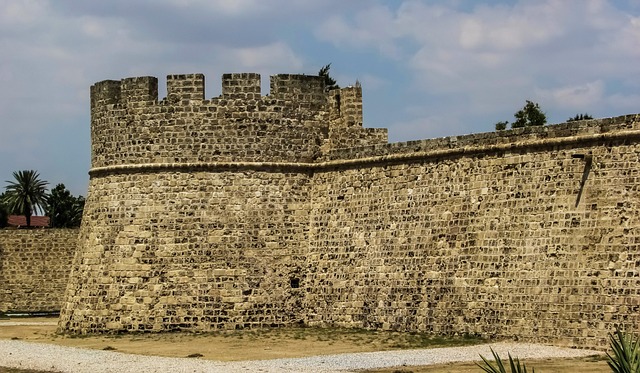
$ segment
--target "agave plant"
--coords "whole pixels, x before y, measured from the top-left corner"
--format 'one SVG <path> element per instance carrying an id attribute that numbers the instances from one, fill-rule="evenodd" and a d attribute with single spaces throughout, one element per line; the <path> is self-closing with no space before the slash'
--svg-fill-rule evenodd
<path id="1" fill-rule="evenodd" d="M 484 356 L 480 355 L 481 359 L 482 359 L 484 364 L 476 363 L 483 370 L 488 373 L 508 373 L 499 355 L 492 349 L 491 349 L 495 362 L 495 366 L 488 360 Z M 518 358 L 513 359 L 510 354 L 508 355 L 509 361 L 510 373 L 527 373 L 527 369 L 524 363 L 521 363 Z M 534 368 L 530 372 L 535 373 Z"/>
<path id="2" fill-rule="evenodd" d="M 607 352 L 608 364 L 614 373 L 640 373 L 640 337 L 627 334 L 619 330 L 617 330 L 614 334 L 610 334 L 610 345 L 613 352 L 613 356 Z"/>

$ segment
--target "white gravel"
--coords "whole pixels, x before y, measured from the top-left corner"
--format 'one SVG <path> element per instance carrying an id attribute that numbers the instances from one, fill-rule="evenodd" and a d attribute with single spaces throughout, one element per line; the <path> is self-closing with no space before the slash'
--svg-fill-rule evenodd
<path id="1" fill-rule="evenodd" d="M 125 372 L 143 373 L 148 372 L 327 372 L 342 372 L 362 369 L 404 366 L 441 364 L 451 362 L 461 362 L 478 361 L 480 353 L 486 357 L 492 356 L 489 348 L 495 349 L 501 356 L 507 357 L 507 352 L 522 359 L 537 358 L 577 357 L 602 354 L 598 351 L 561 348 L 541 345 L 505 342 L 472 346 L 443 348 L 329 355 L 300 358 L 232 362 L 209 361 L 191 358 L 172 358 L 126 354 L 118 352 L 65 347 L 57 345 L 10 340 L 0 340 L 0 366 L 46 370 L 60 372 L 90 373 Z"/>

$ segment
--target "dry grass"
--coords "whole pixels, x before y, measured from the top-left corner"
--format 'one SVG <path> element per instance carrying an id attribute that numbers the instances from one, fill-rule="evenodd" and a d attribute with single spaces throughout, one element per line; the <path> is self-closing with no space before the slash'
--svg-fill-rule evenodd
<path id="1" fill-rule="evenodd" d="M 15 339 L 94 349 L 111 350 L 128 353 L 174 357 L 185 357 L 196 354 L 202 359 L 226 361 L 298 357 L 327 354 L 392 350 L 396 349 L 423 348 L 470 345 L 486 342 L 477 338 L 435 338 L 420 334 L 336 328 L 283 328 L 231 331 L 204 333 L 159 333 L 104 335 L 76 337 L 55 334 L 55 325 L 3 326 L 0 320 L 0 339 Z M 42 321 L 47 319 L 21 319 L 21 321 Z"/>

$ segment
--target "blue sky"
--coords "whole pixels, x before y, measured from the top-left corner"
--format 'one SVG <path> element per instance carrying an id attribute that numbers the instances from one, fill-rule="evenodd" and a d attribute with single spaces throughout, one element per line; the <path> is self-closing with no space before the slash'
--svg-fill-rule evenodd
<path id="1" fill-rule="evenodd" d="M 315 74 L 325 64 L 332 63 L 331 73 L 342 86 L 362 82 L 366 127 L 387 127 L 391 142 L 491 131 L 497 121 L 513 120 L 513 115 L 528 99 L 539 103 L 551 123 L 559 123 L 576 114 L 586 112 L 595 117 L 608 117 L 640 112 L 640 0 L 604 0 L 456 1 L 308 0 L 0 0 L 0 186 L 4 187 L 15 169 L 36 169 L 51 187 L 63 182 L 74 194 L 86 195 L 90 154 L 89 131 L 89 86 L 100 80 L 149 75 L 159 77 L 161 84 L 160 98 L 165 96 L 163 83 L 166 75 L 198 72 L 207 75 L 206 96 L 213 97 L 220 93 L 220 74 L 231 72 L 256 72 L 263 75 L 263 93 L 268 92 L 268 75 L 279 73 Z"/>

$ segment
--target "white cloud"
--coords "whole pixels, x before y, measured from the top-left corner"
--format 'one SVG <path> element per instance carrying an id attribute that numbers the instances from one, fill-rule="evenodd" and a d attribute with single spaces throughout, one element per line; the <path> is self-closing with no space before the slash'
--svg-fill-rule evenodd
<path id="1" fill-rule="evenodd" d="M 561 87 L 549 90 L 538 89 L 537 94 L 548 102 L 557 107 L 565 108 L 569 109 L 586 110 L 595 106 L 603 99 L 604 91 L 604 82 L 599 80 L 579 85 Z"/>
<path id="2" fill-rule="evenodd" d="M 31 0 L 5 0 L 0 3 L 0 23 L 2 29 L 9 30 L 18 28 L 19 30 L 37 25 L 37 21 L 47 13 L 47 1 Z"/>
<path id="3" fill-rule="evenodd" d="M 315 32 L 316 36 L 321 40 L 351 47 L 366 47 L 374 45 L 385 55 L 396 58 L 399 57 L 399 51 L 393 41 L 395 32 L 398 30 L 397 23 L 393 20 L 394 15 L 385 7 L 379 6 L 374 6 L 364 10 L 356 15 L 354 21 L 354 25 L 349 25 L 347 20 L 341 15 L 336 15 L 328 18 Z"/>
<path id="4" fill-rule="evenodd" d="M 471 9 L 461 10 L 453 3 L 439 3 L 406 0 L 396 8 L 377 6 L 360 12 L 351 18 L 340 16 L 324 24 L 320 30 L 329 32 L 322 38 L 339 46 L 378 49 L 388 56 L 402 60 L 413 76 L 412 82 L 432 95 L 458 95 L 458 101 L 467 101 L 483 112 L 498 111 L 500 106 L 534 97 L 551 100 L 550 104 L 574 108 L 595 104 L 605 96 L 603 80 L 609 78 L 622 79 L 640 72 L 640 64 L 629 63 L 640 58 L 640 20 L 613 6 L 612 2 L 603 0 L 565 0 L 517 1 L 509 4 L 479 3 Z"/>
<path id="5" fill-rule="evenodd" d="M 289 70 L 298 71 L 303 67 L 302 60 L 290 47 L 284 43 L 280 42 L 270 44 L 253 48 L 241 48 L 222 51 L 226 62 L 231 64 L 235 64 L 242 68 L 251 69 L 265 70 L 284 69 Z"/>
<path id="6" fill-rule="evenodd" d="M 628 16 L 627 22 L 623 23 L 622 29 L 615 33 L 615 37 L 609 41 L 612 52 L 631 57 L 640 58 L 640 17 Z"/>
<path id="7" fill-rule="evenodd" d="M 365 74 L 355 78 L 368 90 L 377 90 L 389 85 L 390 83 L 388 80 L 382 77 L 370 74 Z"/>
<path id="8" fill-rule="evenodd" d="M 482 23 L 477 20 L 470 17 L 470 18 L 463 21 L 460 27 L 460 33 L 459 42 L 461 46 L 465 49 L 474 49 L 482 46 L 483 42 L 484 26 Z"/>
<path id="9" fill-rule="evenodd" d="M 270 0 L 120 0 L 98 1 L 64 0 L 0 0 L 0 49 L 10 52 L 0 54 L 0 151 L 30 149 L 33 160 L 54 158 L 44 154 L 55 146 L 53 138 L 58 135 L 69 158 L 81 158 L 88 147 L 88 135 L 79 140 L 77 134 L 88 132 L 88 87 L 96 81 L 143 75 L 157 75 L 162 87 L 165 74 L 200 72 L 207 74 L 207 95 L 219 90 L 218 75 L 228 72 L 259 72 L 266 83 L 269 74 L 293 72 L 314 73 L 321 63 L 334 62 L 332 71 L 342 86 L 358 79 L 363 84 L 367 124 L 390 127 L 390 138 L 403 140 L 489 130 L 496 121 L 508 119 L 528 99 L 537 100 L 550 115 L 568 116 L 578 111 L 609 114 L 638 111 L 640 77 L 640 6 L 636 0 L 624 2 L 599 0 L 503 0 L 499 1 L 391 0 Z M 0 154 L 0 176 L 14 167 L 10 152 Z M 86 178 L 86 169 L 80 169 L 78 178 Z"/>
<path id="10" fill-rule="evenodd" d="M 640 113 L 640 94 L 636 94 L 634 93 L 630 94 L 616 93 L 617 94 L 610 95 L 607 99 L 607 103 L 617 111 L 621 111 L 620 115 L 621 114 Z"/>

